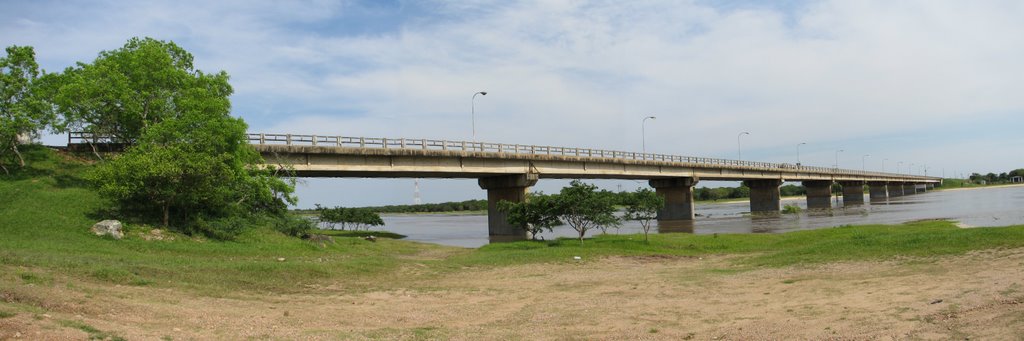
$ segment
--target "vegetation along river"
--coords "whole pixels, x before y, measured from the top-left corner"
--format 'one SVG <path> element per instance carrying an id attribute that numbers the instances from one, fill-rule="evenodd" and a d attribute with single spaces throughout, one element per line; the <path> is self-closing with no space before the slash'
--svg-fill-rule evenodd
<path id="1" fill-rule="evenodd" d="M 1024 225 L 1024 186 L 1006 186 L 1000 187 L 943 190 L 901 197 L 891 198 L 886 202 L 872 203 L 854 207 L 842 207 L 840 199 L 838 208 L 824 211 L 807 211 L 805 198 L 783 198 L 783 205 L 798 205 L 803 209 L 799 213 L 765 217 L 749 215 L 749 204 L 745 201 L 722 203 L 699 203 L 695 205 L 697 218 L 689 223 L 652 227 L 652 233 L 683 232 L 701 234 L 726 233 L 777 233 L 800 230 L 826 228 L 847 225 L 880 224 L 895 224 L 924 219 L 947 219 L 960 222 L 963 227 Z M 467 247 L 480 247 L 488 242 L 487 215 L 425 214 L 383 215 L 385 225 L 381 229 L 406 235 L 408 240 Z M 576 232 L 567 226 L 558 226 L 551 232 L 546 231 L 540 236 L 548 240 L 560 237 L 574 237 Z M 642 233 L 639 222 L 625 220 L 619 229 L 609 229 L 608 233 Z M 588 231 L 588 236 L 599 234 L 600 230 Z M 837 206 L 834 197 L 832 206 Z"/>

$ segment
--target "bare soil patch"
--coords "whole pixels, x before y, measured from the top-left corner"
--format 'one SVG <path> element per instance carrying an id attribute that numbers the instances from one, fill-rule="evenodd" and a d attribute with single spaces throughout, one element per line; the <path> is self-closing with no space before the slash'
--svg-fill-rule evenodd
<path id="1" fill-rule="evenodd" d="M 181 290 L 62 282 L 35 286 L 0 283 L 0 310 L 31 306 L 35 310 L 0 319 L 0 339 L 83 339 L 97 335 L 112 335 L 132 339 L 440 339 L 473 340 L 485 339 L 690 340 L 868 339 L 1019 339 L 1024 330 L 1024 249 L 981 251 L 962 256 L 877 262 L 858 262 L 762 269 L 738 269 L 729 257 L 614 257 L 559 264 L 536 264 L 483 269 L 463 269 L 450 274 L 423 276 L 415 263 L 404 275 L 368 290 L 362 284 L 355 290 L 343 282 L 298 294 L 245 294 L 224 298 L 196 296 Z"/>

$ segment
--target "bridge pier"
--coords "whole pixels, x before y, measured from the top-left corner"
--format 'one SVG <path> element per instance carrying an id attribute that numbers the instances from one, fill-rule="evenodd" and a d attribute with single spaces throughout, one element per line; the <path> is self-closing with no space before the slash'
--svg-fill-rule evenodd
<path id="1" fill-rule="evenodd" d="M 831 191 L 832 181 L 828 180 L 816 180 L 812 181 L 803 181 L 802 184 L 806 189 L 807 203 L 807 209 L 827 209 L 831 208 Z"/>
<path id="2" fill-rule="evenodd" d="M 769 179 L 765 180 L 750 180 L 744 181 L 744 185 L 750 188 L 750 208 L 752 214 L 760 214 L 767 213 L 778 214 L 781 210 L 780 187 L 784 181 L 780 179 Z"/>
<path id="3" fill-rule="evenodd" d="M 537 183 L 539 177 L 535 174 L 514 174 L 482 178 L 478 179 L 478 183 L 481 188 L 487 190 L 488 206 L 488 221 L 489 235 L 493 241 L 510 241 L 526 239 L 526 231 L 522 226 L 512 225 L 507 222 L 507 214 L 498 210 L 499 201 L 524 202 L 526 198 L 527 189 Z"/>
<path id="4" fill-rule="evenodd" d="M 934 183 L 930 183 L 926 184 L 926 190 L 933 190 L 935 185 Z"/>
<path id="5" fill-rule="evenodd" d="M 839 182 L 843 189 L 843 200 L 844 206 L 859 205 L 864 205 L 864 181 L 842 181 Z"/>
<path id="6" fill-rule="evenodd" d="M 903 188 L 904 195 L 916 194 L 917 193 L 916 184 L 912 183 L 905 183 L 903 184 L 904 190 Z"/>
<path id="7" fill-rule="evenodd" d="M 657 217 L 658 221 L 685 220 L 693 220 L 695 215 L 692 188 L 699 181 L 695 178 L 684 177 L 680 178 L 673 178 L 655 179 L 649 180 L 649 185 L 655 189 L 656 193 L 665 200 L 665 207 L 658 212 Z"/>
<path id="8" fill-rule="evenodd" d="M 869 190 L 869 196 L 871 202 L 883 202 L 888 199 L 887 182 L 868 182 Z"/>
<path id="9" fill-rule="evenodd" d="M 890 182 L 888 185 L 888 192 L 890 197 L 899 197 L 904 195 L 903 189 L 904 189 L 902 183 L 895 182 Z"/>

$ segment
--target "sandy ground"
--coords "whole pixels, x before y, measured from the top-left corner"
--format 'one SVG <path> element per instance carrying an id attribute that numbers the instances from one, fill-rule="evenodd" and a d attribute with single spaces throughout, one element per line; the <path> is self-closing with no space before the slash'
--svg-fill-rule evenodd
<path id="1" fill-rule="evenodd" d="M 0 339 L 86 339 L 91 335 L 70 324 L 75 321 L 129 340 L 248 339 L 410 339 L 503 340 L 570 339 L 603 340 L 644 339 L 674 340 L 893 339 L 951 339 L 1021 340 L 1024 332 L 1024 249 L 977 252 L 962 256 L 882 262 L 863 262 L 739 271 L 730 258 L 620 257 L 589 260 L 565 264 L 540 264 L 487 269 L 465 269 L 441 276 L 425 274 L 422 266 L 410 265 L 394 280 L 379 284 L 371 290 L 348 288 L 341 284 L 311 289 L 301 294 L 249 294 L 226 298 L 197 297 L 184 291 L 144 287 L 124 287 L 79 283 L 15 288 L 1 292 L 4 301 L 40 307 L 38 312 L 0 318 Z"/>

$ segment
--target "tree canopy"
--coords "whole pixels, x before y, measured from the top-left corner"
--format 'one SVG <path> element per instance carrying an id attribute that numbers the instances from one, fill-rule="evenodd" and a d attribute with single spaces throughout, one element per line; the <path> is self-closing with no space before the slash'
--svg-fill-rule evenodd
<path id="1" fill-rule="evenodd" d="M 65 69 L 57 83 L 53 99 L 63 115 L 63 129 L 90 133 L 111 138 L 118 142 L 134 143 L 141 137 L 147 127 L 203 107 L 209 110 L 216 110 L 226 105 L 231 91 L 225 71 L 210 76 L 194 69 L 192 55 L 172 42 L 166 42 L 150 38 L 132 38 L 121 48 L 110 51 L 104 51 L 91 63 L 79 63 L 75 66 Z"/>
<path id="2" fill-rule="evenodd" d="M 266 213 L 282 216 L 289 203 L 294 203 L 294 183 L 275 176 L 276 169 L 262 167 L 263 159 L 247 142 L 245 121 L 230 115 L 230 97 L 232 90 L 225 72 L 208 74 L 192 69 L 192 56 L 171 42 L 134 38 L 119 50 L 103 52 L 95 62 L 68 69 L 50 85 L 71 127 L 76 126 L 93 133 L 108 134 L 129 145 L 125 152 L 97 166 L 89 176 L 101 194 L 115 202 L 123 213 L 140 215 L 145 220 L 156 216 L 163 226 L 178 226 L 187 233 L 199 232 L 218 237 L 231 237 L 219 228 L 236 231 L 235 224 L 201 223 L 248 215 Z"/>
<path id="3" fill-rule="evenodd" d="M 5 49 L 6 55 L 0 59 L 0 168 L 6 173 L 10 173 L 4 164 L 12 159 L 16 159 L 19 166 L 25 166 L 25 161 L 18 149 L 19 139 L 36 136 L 39 131 L 51 125 L 55 117 L 55 112 L 43 94 L 39 83 L 40 73 L 33 48 L 26 46 L 10 46 Z"/>
<path id="4" fill-rule="evenodd" d="M 560 207 L 557 196 L 544 195 L 543 193 L 529 195 L 525 202 L 517 202 L 503 201 L 499 202 L 498 209 L 503 212 L 507 213 L 507 222 L 514 225 L 521 226 L 527 231 L 528 238 L 536 240 L 539 234 L 545 230 L 552 231 L 553 227 L 563 225 L 559 218 L 560 212 Z"/>
<path id="5" fill-rule="evenodd" d="M 655 192 L 648 188 L 640 188 L 636 191 L 630 194 L 626 203 L 626 210 L 625 219 L 639 221 L 644 232 L 645 242 L 648 240 L 648 236 L 652 220 L 656 218 L 658 211 L 662 209 L 665 205 L 665 200 Z"/>

